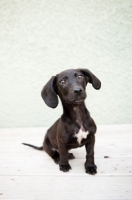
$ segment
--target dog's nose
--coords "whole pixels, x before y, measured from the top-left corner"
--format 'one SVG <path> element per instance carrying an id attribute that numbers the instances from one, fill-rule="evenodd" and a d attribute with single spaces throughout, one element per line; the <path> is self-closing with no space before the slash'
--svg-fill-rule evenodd
<path id="1" fill-rule="evenodd" d="M 75 94 L 81 94 L 82 93 L 82 89 L 80 88 L 76 88 L 74 91 Z"/>

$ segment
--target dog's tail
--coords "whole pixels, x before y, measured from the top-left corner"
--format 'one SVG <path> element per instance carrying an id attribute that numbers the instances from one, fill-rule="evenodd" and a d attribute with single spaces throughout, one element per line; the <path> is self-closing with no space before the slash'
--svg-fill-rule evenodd
<path id="1" fill-rule="evenodd" d="M 43 146 L 39 147 L 29 144 L 25 143 L 21 143 L 24 145 L 26 145 L 38 150 L 43 150 Z"/>

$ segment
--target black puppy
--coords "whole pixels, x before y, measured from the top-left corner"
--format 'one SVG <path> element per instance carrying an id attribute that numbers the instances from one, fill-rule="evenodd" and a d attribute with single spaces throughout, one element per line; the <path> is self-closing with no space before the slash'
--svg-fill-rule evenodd
<path id="1" fill-rule="evenodd" d="M 60 170 L 64 172 L 70 171 L 71 167 L 69 164 L 68 160 L 74 158 L 74 154 L 67 152 L 73 148 L 82 147 L 84 144 L 86 148 L 86 158 L 85 167 L 86 173 L 93 175 L 97 173 L 97 168 L 94 162 L 94 145 L 95 141 L 96 125 L 94 121 L 90 116 L 89 112 L 85 106 L 84 102 L 86 95 L 85 89 L 87 84 L 90 82 L 95 89 L 100 89 L 101 83 L 99 79 L 87 69 L 71 69 L 62 72 L 52 77 L 44 87 L 41 94 L 43 99 L 48 106 L 52 108 L 56 108 L 58 104 L 58 95 L 62 103 L 63 109 L 63 113 L 61 117 L 49 128 L 45 136 L 44 141 L 42 147 L 38 147 L 28 144 L 24 143 L 22 144 L 27 145 L 39 150 L 43 150 L 48 153 L 50 157 L 54 160 L 55 163 L 59 164 Z"/>

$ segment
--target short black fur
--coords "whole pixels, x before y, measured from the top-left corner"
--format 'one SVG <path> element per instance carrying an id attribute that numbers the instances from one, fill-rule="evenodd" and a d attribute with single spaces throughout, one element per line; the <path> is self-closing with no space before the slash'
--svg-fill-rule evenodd
<path id="1" fill-rule="evenodd" d="M 61 117 L 48 129 L 44 139 L 43 146 L 41 147 L 36 147 L 36 146 L 24 143 L 23 144 L 34 148 L 38 150 L 43 150 L 53 159 L 55 163 L 59 164 L 59 169 L 64 172 L 70 171 L 71 167 L 69 163 L 69 159 L 73 159 L 75 158 L 73 154 L 68 152 L 70 149 L 81 147 L 85 145 L 86 151 L 86 160 L 84 165 L 86 173 L 93 175 L 97 173 L 97 168 L 94 162 L 94 147 L 95 141 L 96 125 L 85 105 L 84 101 L 86 98 L 86 94 L 85 90 L 88 83 L 91 83 L 94 88 L 98 90 L 101 86 L 101 83 L 99 79 L 87 69 L 70 69 L 65 71 L 64 71 L 57 75 L 52 77 L 44 87 L 41 93 L 41 95 L 44 101 L 49 107 L 53 108 L 57 107 L 58 103 L 58 95 L 62 103 L 63 109 L 63 113 Z"/>

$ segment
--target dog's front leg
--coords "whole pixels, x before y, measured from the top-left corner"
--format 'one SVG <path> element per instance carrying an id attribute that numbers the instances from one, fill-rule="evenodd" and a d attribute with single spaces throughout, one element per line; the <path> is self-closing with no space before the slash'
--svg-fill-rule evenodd
<path id="1" fill-rule="evenodd" d="M 65 144 L 60 142 L 58 146 L 59 147 L 59 151 L 60 157 L 59 166 L 61 171 L 66 172 L 70 170 L 71 168 L 71 167 L 68 162 L 69 156 L 69 154 L 68 149 L 67 149 Z"/>
<path id="2" fill-rule="evenodd" d="M 95 137 L 94 135 L 91 135 L 89 140 L 88 141 L 85 145 L 86 149 L 86 154 L 87 152 L 86 157 L 85 167 L 86 173 L 93 175 L 97 173 L 97 169 L 96 171 L 97 168 L 95 164 L 94 163 L 94 151 Z"/>

